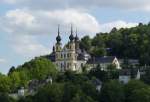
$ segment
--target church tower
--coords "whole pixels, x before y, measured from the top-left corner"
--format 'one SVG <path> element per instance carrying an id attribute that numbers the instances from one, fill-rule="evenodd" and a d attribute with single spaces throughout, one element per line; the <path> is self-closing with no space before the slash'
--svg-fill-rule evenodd
<path id="1" fill-rule="evenodd" d="M 76 31 L 76 35 L 74 39 L 75 41 L 75 47 L 77 53 L 79 49 L 79 38 L 77 34 L 77 28 Z"/>
<path id="2" fill-rule="evenodd" d="M 59 24 L 58 26 L 58 34 L 56 38 L 55 51 L 55 57 L 56 65 L 59 69 L 60 65 L 60 63 L 59 63 L 61 59 L 61 53 L 62 49 L 61 38 L 59 28 Z"/>
<path id="3" fill-rule="evenodd" d="M 69 53 L 68 59 L 69 59 L 67 63 L 68 63 L 68 69 L 72 70 L 76 70 L 76 60 L 77 56 L 76 58 L 75 44 L 75 40 L 73 34 L 73 28 L 71 24 L 71 33 L 69 37 L 70 40 L 68 44 L 68 55 Z"/>
<path id="4" fill-rule="evenodd" d="M 53 51 L 50 56 L 51 59 L 55 64 L 57 68 L 60 72 L 64 72 L 68 70 L 76 71 L 80 72 L 82 71 L 82 67 L 86 64 L 87 61 L 86 58 L 88 55 L 84 53 L 82 53 L 79 47 L 79 39 L 77 34 L 77 30 L 76 29 L 76 34 L 74 37 L 73 32 L 73 28 L 71 24 L 71 31 L 69 37 L 69 41 L 66 45 L 62 47 L 60 32 L 60 28 L 58 24 L 58 33 L 56 37 L 56 43 L 54 47 L 53 46 Z"/>
<path id="5" fill-rule="evenodd" d="M 60 47 L 62 46 L 61 41 L 60 33 L 59 28 L 59 24 L 58 26 L 58 34 L 56 38 L 56 42 L 57 41 L 55 45 L 55 51 L 57 52 L 61 51 L 62 48 Z"/>
<path id="6" fill-rule="evenodd" d="M 73 51 L 75 50 L 75 43 L 73 33 L 73 29 L 71 24 L 71 33 L 69 37 L 70 41 L 69 44 L 69 49 Z"/>

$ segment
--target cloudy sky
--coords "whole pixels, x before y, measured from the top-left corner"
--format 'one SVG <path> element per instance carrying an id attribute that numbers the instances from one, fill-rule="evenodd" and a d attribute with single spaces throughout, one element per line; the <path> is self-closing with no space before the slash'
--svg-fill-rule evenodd
<path id="1" fill-rule="evenodd" d="M 59 24 L 61 25 L 60 29 L 63 40 L 63 42 L 66 42 L 70 33 L 70 24 L 72 23 L 75 29 L 77 28 L 80 37 L 87 35 L 94 36 L 96 32 L 108 32 L 114 27 L 120 28 L 123 27 L 131 27 L 136 26 L 139 22 L 146 23 L 150 22 L 150 0 L 0 0 L 0 59 L 0 73 L 7 73 L 11 66 L 16 66 L 20 65 L 36 56 L 38 56 L 50 53 L 52 47 L 55 42 L 55 38 L 57 34 L 57 25 Z"/>

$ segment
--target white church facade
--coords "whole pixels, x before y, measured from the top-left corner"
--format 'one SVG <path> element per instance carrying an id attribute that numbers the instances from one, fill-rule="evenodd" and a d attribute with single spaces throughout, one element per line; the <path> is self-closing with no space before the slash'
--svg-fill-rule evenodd
<path id="1" fill-rule="evenodd" d="M 67 70 L 76 71 L 81 72 L 82 70 L 82 69 L 87 62 L 90 57 L 90 55 L 86 53 L 86 51 L 80 49 L 79 46 L 79 37 L 78 39 L 77 30 L 76 32 L 76 36 L 74 37 L 73 33 L 73 29 L 71 25 L 71 33 L 69 37 L 69 42 L 63 47 L 61 42 L 61 38 L 59 30 L 59 26 L 58 29 L 58 34 L 56 38 L 56 43 L 54 47 L 53 46 L 53 51 L 50 56 L 51 61 L 53 61 L 57 67 L 59 71 L 64 72 Z"/>
<path id="2" fill-rule="evenodd" d="M 62 46 L 61 39 L 62 41 L 59 29 L 59 26 L 58 29 L 58 33 L 56 38 L 56 42 L 54 46 L 53 47 L 53 51 L 50 55 L 49 58 L 56 66 L 59 71 L 64 72 L 68 70 L 74 71 L 81 72 L 83 67 L 86 65 L 86 68 L 87 66 L 89 70 L 94 67 L 95 67 L 100 64 L 104 70 L 105 69 L 106 69 L 108 65 L 112 64 L 116 65 L 117 70 L 118 69 L 121 69 L 118 59 L 114 56 L 108 56 L 100 57 L 96 56 L 94 57 L 87 53 L 84 49 L 80 49 L 80 41 L 76 30 L 76 34 L 74 37 L 74 34 L 72 26 L 71 25 L 71 30 L 68 43 L 66 45 Z"/>

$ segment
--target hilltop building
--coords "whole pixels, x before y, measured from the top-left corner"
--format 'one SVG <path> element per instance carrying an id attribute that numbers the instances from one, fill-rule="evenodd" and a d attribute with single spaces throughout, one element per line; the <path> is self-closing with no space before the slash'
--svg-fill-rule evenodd
<path id="1" fill-rule="evenodd" d="M 101 65 L 103 70 L 105 70 L 106 69 L 108 65 L 112 64 L 116 65 L 116 68 L 119 69 L 121 68 L 118 59 L 114 56 L 94 57 L 96 58 L 91 57 L 91 55 L 86 52 L 86 51 L 82 49 L 81 50 L 79 45 L 80 41 L 76 30 L 76 36 L 74 36 L 73 31 L 73 29 L 71 25 L 71 30 L 68 43 L 66 45 L 62 46 L 61 39 L 60 31 L 59 30 L 59 25 L 58 27 L 58 33 L 56 39 L 56 43 L 53 47 L 53 52 L 50 54 L 49 59 L 56 65 L 58 70 L 62 72 L 66 72 L 64 71 L 69 70 L 80 72 L 81 72 L 83 67 L 86 65 L 86 66 L 90 68 L 87 69 L 90 69 L 98 65 L 99 64 Z"/>
<path id="2" fill-rule="evenodd" d="M 131 79 L 140 80 L 142 74 L 142 70 L 138 69 L 122 69 L 121 71 L 120 69 L 119 76 L 119 81 L 124 84 L 127 84 Z"/>
<path id="3" fill-rule="evenodd" d="M 63 72 L 67 70 L 77 71 L 80 72 L 82 71 L 82 67 L 84 67 L 84 66 L 87 62 L 90 57 L 90 56 L 85 50 L 81 50 L 79 47 L 79 39 L 77 34 L 77 30 L 76 32 L 76 36 L 74 37 L 73 33 L 73 29 L 71 25 L 71 32 L 69 37 L 69 41 L 63 48 L 62 46 L 60 33 L 59 28 L 58 26 L 58 34 L 56 38 L 56 43 L 54 47 L 53 46 L 53 51 L 50 56 L 50 60 L 55 63 L 55 64 L 57 67 L 59 71 Z"/>
<path id="4" fill-rule="evenodd" d="M 106 71 L 108 66 L 112 64 L 116 66 L 116 69 L 121 69 L 120 63 L 118 59 L 117 60 L 116 56 L 105 56 L 101 57 L 94 57 L 88 60 L 88 65 L 90 69 L 94 67 L 97 67 L 99 64 L 101 68 L 101 70 L 105 70 Z"/>

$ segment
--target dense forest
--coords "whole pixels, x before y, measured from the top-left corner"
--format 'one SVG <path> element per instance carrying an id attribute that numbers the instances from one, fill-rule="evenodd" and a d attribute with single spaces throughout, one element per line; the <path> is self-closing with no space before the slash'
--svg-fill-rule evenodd
<path id="1" fill-rule="evenodd" d="M 98 66 L 93 70 L 89 71 L 83 70 L 83 73 L 76 73 L 71 71 L 67 71 L 64 73 L 58 72 L 55 66 L 50 61 L 50 60 L 44 57 L 38 57 L 22 65 L 15 68 L 15 67 L 10 68 L 10 70 L 7 75 L 0 74 L 0 102 L 150 102 L 150 69 L 148 69 L 143 77 L 139 80 L 132 80 L 127 84 L 123 84 L 118 81 L 118 70 L 110 68 L 106 71 L 101 70 L 100 66 Z M 95 37 L 91 38 L 88 36 L 83 37 L 80 42 L 80 47 L 85 50 L 89 52 L 93 56 L 105 56 L 103 55 L 112 56 L 116 56 L 123 59 L 139 59 L 141 65 L 150 65 L 150 46 L 149 48 L 150 42 L 150 24 L 145 25 L 141 23 L 137 27 L 129 28 L 123 28 L 119 29 L 113 28 L 110 33 L 97 33 Z M 27 88 L 30 80 L 36 79 L 41 80 L 45 79 L 47 76 L 51 76 L 53 80 L 53 84 L 47 84 L 43 86 L 45 87 L 40 87 L 37 92 L 33 95 L 27 95 L 26 97 L 22 97 L 16 100 L 8 96 L 10 95 L 8 94 L 17 92 L 18 88 L 22 87 Z M 96 90 L 95 86 L 92 81 L 97 79 L 102 81 L 102 87 L 100 92 Z"/>
<path id="2" fill-rule="evenodd" d="M 97 33 L 95 37 L 93 38 L 88 37 L 90 36 L 86 36 L 81 39 L 80 45 L 81 49 L 84 49 L 94 56 L 105 56 L 103 55 L 112 56 L 116 56 L 119 58 L 133 59 L 137 59 L 139 60 L 141 65 L 149 65 L 150 63 L 150 28 L 150 24 L 146 24 L 138 23 L 140 24 L 136 27 L 130 28 L 124 28 L 118 29 L 114 28 L 108 33 Z"/>
<path id="3" fill-rule="evenodd" d="M 12 67 L 9 72 L 7 76 L 5 75 L 1 75 L 0 78 L 0 102 L 149 102 L 150 100 L 150 79 L 149 81 L 150 73 L 150 69 L 145 76 L 148 80 L 147 81 L 143 80 L 132 80 L 127 84 L 123 84 L 119 82 L 116 74 L 114 74 L 118 72 L 115 69 L 107 71 L 100 70 L 99 66 L 98 66 L 89 72 L 85 71 L 82 72 L 84 73 L 76 73 L 71 71 L 67 71 L 64 73 L 57 72 L 54 65 L 47 59 L 41 57 L 33 59 L 29 62 L 25 63 L 25 64 L 16 68 Z M 9 93 L 17 92 L 17 89 L 22 86 L 26 87 L 27 89 L 28 82 L 29 80 L 36 79 L 43 80 L 41 79 L 47 78 L 45 77 L 49 75 L 51 75 L 53 79 L 53 84 L 47 84 L 42 87 L 40 87 L 36 93 L 37 94 L 32 95 L 28 95 L 24 97 L 20 97 L 19 99 L 15 99 L 11 97 L 9 97 Z M 102 85 L 101 91 L 96 90 L 94 83 L 93 85 L 93 80 L 94 80 L 97 79 L 102 80 L 103 84 Z"/>
<path id="4" fill-rule="evenodd" d="M 27 87 L 28 82 L 33 79 L 43 79 L 49 75 L 52 75 L 50 76 L 55 77 L 58 72 L 57 71 L 55 67 L 48 59 L 39 57 L 40 58 L 36 58 L 28 62 L 27 62 L 21 66 L 19 66 L 16 68 L 14 67 L 10 68 L 10 70 L 7 76 L 5 75 L 0 74 L 0 92 L 7 93 L 11 93 L 17 91 L 18 88 L 22 86 L 25 87 Z"/>

